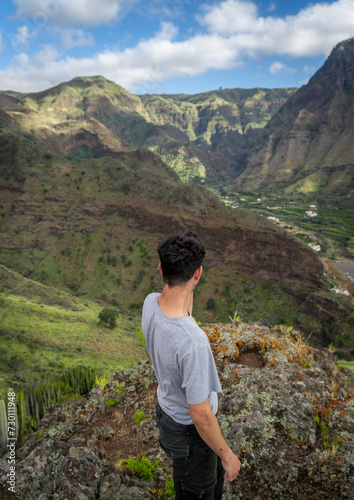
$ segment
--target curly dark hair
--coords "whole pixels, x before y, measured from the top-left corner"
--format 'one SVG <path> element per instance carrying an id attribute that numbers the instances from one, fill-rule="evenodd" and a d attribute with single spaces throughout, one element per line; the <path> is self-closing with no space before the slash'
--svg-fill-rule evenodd
<path id="1" fill-rule="evenodd" d="M 202 264 L 206 252 L 203 242 L 191 231 L 170 235 L 158 245 L 158 252 L 160 259 L 164 282 L 170 287 L 182 285 L 191 279 L 196 271 Z"/>

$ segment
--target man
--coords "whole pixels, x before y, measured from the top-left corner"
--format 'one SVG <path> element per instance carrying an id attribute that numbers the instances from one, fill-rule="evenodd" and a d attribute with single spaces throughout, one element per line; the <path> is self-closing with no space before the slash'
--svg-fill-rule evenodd
<path id="1" fill-rule="evenodd" d="M 145 299 L 142 317 L 142 326 L 148 352 L 151 358 L 158 383 L 157 395 L 158 401 L 156 412 L 160 435 L 159 442 L 161 447 L 173 461 L 173 476 L 176 493 L 176 500 L 220 500 L 222 496 L 223 480 L 234 481 L 240 469 L 240 461 L 227 444 L 222 436 L 216 417 L 218 402 L 217 393 L 222 392 L 214 360 L 206 334 L 200 329 L 192 317 L 193 301 L 193 292 L 201 277 L 205 248 L 200 239 L 190 232 L 186 232 L 167 237 L 158 247 L 160 262 L 158 268 L 162 274 L 164 282 L 162 293 L 152 293 Z"/>

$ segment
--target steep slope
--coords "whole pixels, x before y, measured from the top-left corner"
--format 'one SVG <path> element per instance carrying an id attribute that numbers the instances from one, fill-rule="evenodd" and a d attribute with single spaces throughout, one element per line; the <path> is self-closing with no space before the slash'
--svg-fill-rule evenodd
<path id="1" fill-rule="evenodd" d="M 258 191 L 264 188 L 268 190 L 283 188 L 288 193 L 300 192 L 306 194 L 321 193 L 325 195 L 350 195 L 353 191 L 354 153 L 354 37 L 337 45 L 325 63 L 306 85 L 301 88 L 289 99 L 264 128 L 258 149 L 248 162 L 245 170 L 235 181 L 236 188 L 248 191 Z"/>
<path id="2" fill-rule="evenodd" d="M 160 155 L 166 163 L 172 167 L 184 181 L 221 182 L 232 179 L 244 164 L 243 160 L 249 151 L 250 141 L 258 129 L 262 128 L 296 89 L 229 89 L 210 92 L 193 96 L 183 95 L 158 95 L 135 96 L 101 76 L 93 77 L 79 77 L 43 92 L 17 95 L 0 93 L 0 106 L 22 127 L 42 138 L 48 151 L 52 153 L 69 154 L 76 157 L 97 157 L 109 152 L 117 152 L 146 147 Z"/>
<path id="3" fill-rule="evenodd" d="M 33 377 L 48 384 L 57 382 L 67 370 L 79 365 L 96 369 L 96 374 L 108 371 L 115 371 L 118 367 L 125 368 L 145 357 L 145 350 L 135 336 L 128 333 L 135 331 L 137 322 L 131 316 L 130 311 L 120 311 L 116 326 L 113 331 L 98 323 L 98 317 L 103 308 L 102 304 L 83 297 L 76 297 L 72 291 L 38 282 L 0 265 L 0 333 L 1 345 L 0 368 L 0 394 L 4 394 L 10 386 L 16 389 L 24 384 L 33 388 Z"/>
<path id="4" fill-rule="evenodd" d="M 176 170 L 182 180 L 189 182 L 202 180 L 207 183 L 228 181 L 243 169 L 244 158 L 249 152 L 258 131 L 263 128 L 272 116 L 285 102 L 294 93 L 295 89 L 231 89 L 217 90 L 195 95 L 152 95 L 142 96 L 142 101 L 151 121 L 159 126 L 175 140 L 148 145 L 170 165 Z"/>
<path id="5" fill-rule="evenodd" d="M 74 156 L 98 157 L 117 152 L 129 150 L 128 144 L 118 136 L 92 117 L 90 111 L 94 109 L 107 108 L 107 103 L 114 107 L 119 105 L 120 109 L 134 111 L 139 104 L 139 99 L 132 96 L 119 86 L 112 83 L 101 77 L 95 77 L 88 79 L 73 79 L 69 85 L 65 83 L 43 92 L 23 95 L 16 98 L 4 94 L 0 94 L 0 102 L 4 101 L 4 109 L 13 120 L 24 129 L 40 138 L 46 149 L 49 153 L 70 154 Z"/>

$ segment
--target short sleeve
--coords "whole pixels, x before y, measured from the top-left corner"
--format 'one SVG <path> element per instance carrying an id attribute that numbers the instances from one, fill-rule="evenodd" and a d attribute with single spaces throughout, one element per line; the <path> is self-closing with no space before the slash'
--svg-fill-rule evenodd
<path id="1" fill-rule="evenodd" d="M 193 350 L 184 356 L 181 365 L 182 388 L 185 392 L 186 399 L 188 404 L 198 404 L 204 402 L 212 392 L 221 393 L 221 387 L 214 360 L 211 350 L 209 346 L 205 346 Z"/>

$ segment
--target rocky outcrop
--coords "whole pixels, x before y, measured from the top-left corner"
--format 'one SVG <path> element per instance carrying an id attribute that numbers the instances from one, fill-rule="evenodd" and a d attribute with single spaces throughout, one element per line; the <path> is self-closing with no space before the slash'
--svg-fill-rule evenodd
<path id="1" fill-rule="evenodd" d="M 232 448 L 240 457 L 243 466 L 235 483 L 225 485 L 224 500 L 304 500 L 315 498 L 319 500 L 350 499 L 352 494 L 350 478 L 353 472 L 352 454 L 354 422 L 353 392 L 354 378 L 350 371 L 338 369 L 328 351 L 316 349 L 308 345 L 297 331 L 284 327 L 273 327 L 259 323 L 247 324 L 237 323 L 232 325 L 212 324 L 202 326 L 210 339 L 223 389 L 219 401 L 220 411 L 218 417 L 223 433 Z M 169 498 L 171 491 L 166 485 L 171 473 L 171 463 L 158 447 L 154 417 L 156 381 L 149 360 L 139 363 L 131 369 L 115 373 L 104 389 L 106 412 L 100 412 L 100 394 L 94 389 L 86 398 L 53 407 L 41 421 L 37 432 L 28 436 L 24 446 L 17 451 L 16 498 L 29 500 L 36 499 L 103 499 L 107 500 Z M 148 456 L 150 463 L 156 462 L 152 479 L 144 480 L 130 471 L 125 459 Z M 0 462 L 0 491 L 3 499 L 13 498 L 7 490 L 8 464 L 5 456 Z"/>

